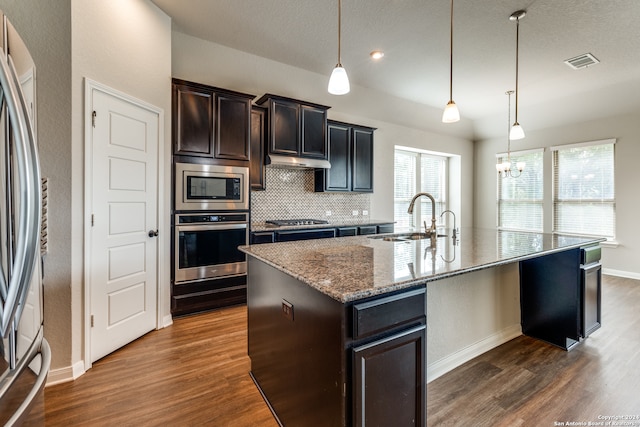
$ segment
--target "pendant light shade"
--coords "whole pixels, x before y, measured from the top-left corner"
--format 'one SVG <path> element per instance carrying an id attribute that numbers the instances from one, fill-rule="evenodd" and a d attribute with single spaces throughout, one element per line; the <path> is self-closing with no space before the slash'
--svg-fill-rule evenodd
<path id="1" fill-rule="evenodd" d="M 511 128 L 509 135 L 509 139 L 512 140 L 517 140 L 525 138 L 525 134 L 523 129 L 521 125 L 519 123 L 515 122 Z"/>
<path id="2" fill-rule="evenodd" d="M 511 14 L 509 18 L 512 21 L 516 21 L 516 71 L 515 94 L 515 120 L 509 134 L 509 139 L 514 140 L 523 139 L 525 136 L 524 130 L 518 121 L 518 101 L 519 91 L 518 86 L 519 64 L 519 21 L 526 16 L 526 11 L 520 10 Z"/>
<path id="3" fill-rule="evenodd" d="M 457 106 L 453 100 L 450 100 L 447 104 L 444 110 L 442 118 L 442 123 L 452 123 L 456 122 L 460 120 L 460 115 Z"/>
<path id="4" fill-rule="evenodd" d="M 444 110 L 442 118 L 442 123 L 452 123 L 456 122 L 460 120 L 460 114 L 458 108 L 456 104 L 452 98 L 452 78 L 453 72 L 452 68 L 453 66 L 453 0 L 451 0 L 450 23 L 450 80 L 450 89 L 449 87 L 450 98 Z"/>
<path id="5" fill-rule="evenodd" d="M 350 85 L 346 71 L 341 64 L 337 64 L 333 70 L 329 80 L 328 88 L 328 92 L 335 95 L 341 95 L 349 93 L 350 89 Z"/>
<path id="6" fill-rule="evenodd" d="M 328 93 L 336 95 L 343 95 L 349 93 L 350 89 L 350 85 L 346 71 L 341 63 L 341 0 L 338 0 L 338 61 L 330 77 L 328 85 Z"/>
<path id="7" fill-rule="evenodd" d="M 512 170 L 511 159 L 510 141 L 514 139 L 521 139 L 525 134 L 522 132 L 522 137 L 518 138 L 513 138 L 512 135 L 515 129 L 523 130 L 518 124 L 511 126 L 510 111 L 511 113 L 511 96 L 514 92 L 512 89 L 504 93 L 508 96 L 508 102 L 507 139 L 507 158 L 502 163 L 498 163 L 495 165 L 499 176 L 505 178 L 509 177 L 516 178 L 521 175 L 527 163 L 521 161 L 516 163 L 516 168 L 519 174 Z"/>

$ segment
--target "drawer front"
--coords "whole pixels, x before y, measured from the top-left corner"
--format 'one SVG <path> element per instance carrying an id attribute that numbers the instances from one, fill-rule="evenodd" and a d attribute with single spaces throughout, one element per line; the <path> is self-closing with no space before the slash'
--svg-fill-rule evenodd
<path id="1" fill-rule="evenodd" d="M 337 237 L 353 236 L 357 235 L 357 227 L 342 227 L 337 229 Z"/>
<path id="2" fill-rule="evenodd" d="M 274 242 L 274 233 L 272 232 L 254 232 L 256 233 L 251 233 L 251 244 L 272 243 Z"/>
<path id="3" fill-rule="evenodd" d="M 361 235 L 366 235 L 377 234 L 377 226 L 373 225 L 374 226 L 362 226 L 358 227 L 358 234 Z"/>
<path id="4" fill-rule="evenodd" d="M 598 245 L 592 246 L 581 248 L 581 265 L 587 265 L 592 263 L 599 262 L 601 258 L 601 247 Z"/>
<path id="5" fill-rule="evenodd" d="M 379 234 L 388 233 L 393 233 L 394 231 L 394 224 L 380 224 L 382 225 L 378 225 L 378 232 Z"/>
<path id="6" fill-rule="evenodd" d="M 424 322 L 426 317 L 425 293 L 426 289 L 422 288 L 361 303 L 357 303 L 353 305 L 353 338 L 358 339 L 384 332 L 413 322 L 418 323 Z"/>

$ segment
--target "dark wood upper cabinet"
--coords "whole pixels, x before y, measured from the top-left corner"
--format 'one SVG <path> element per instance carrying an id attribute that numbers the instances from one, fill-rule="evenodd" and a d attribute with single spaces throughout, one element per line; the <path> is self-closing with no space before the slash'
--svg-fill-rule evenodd
<path id="1" fill-rule="evenodd" d="M 267 136 L 267 118 L 266 109 L 258 106 L 253 106 L 251 113 L 251 140 L 250 165 L 249 170 L 251 190 L 265 190 L 265 185 L 264 150 Z"/>
<path id="2" fill-rule="evenodd" d="M 256 103 L 265 106 L 269 112 L 269 135 L 268 150 L 269 154 L 274 154 L 307 158 L 314 158 L 327 159 L 327 139 L 326 135 L 327 111 L 330 107 L 265 93 Z"/>
<path id="3" fill-rule="evenodd" d="M 173 155 L 204 157 L 209 158 L 248 161 L 250 157 L 250 139 L 251 127 L 250 123 L 252 95 L 227 90 L 173 78 L 172 95 Z"/>
<path id="4" fill-rule="evenodd" d="M 173 127 L 174 153 L 197 156 L 213 157 L 213 129 L 211 125 L 213 121 L 213 92 L 196 87 L 173 84 Z"/>
<path id="5" fill-rule="evenodd" d="M 275 100 L 270 104 L 271 108 L 271 129 L 269 141 L 269 152 L 274 154 L 295 155 L 299 155 L 299 106 L 297 103 L 280 100 Z"/>
<path id="6" fill-rule="evenodd" d="M 351 191 L 351 141 L 352 129 L 350 125 L 337 122 L 328 121 L 327 129 L 328 139 L 328 159 L 331 165 L 331 169 L 315 169 L 315 191 Z"/>
<path id="7" fill-rule="evenodd" d="M 352 151 L 353 155 L 352 162 L 352 189 L 356 192 L 373 192 L 373 128 L 353 127 L 353 147 Z"/>
<path id="8" fill-rule="evenodd" d="M 327 139 L 326 135 L 327 117 L 326 108 L 321 108 L 308 105 L 300 105 L 301 121 L 301 129 L 302 135 L 300 153 L 301 157 L 314 157 L 327 159 Z"/>
<path id="9" fill-rule="evenodd" d="M 328 159 L 331 165 L 331 169 L 316 169 L 314 188 L 316 192 L 330 191 L 334 192 L 373 192 L 373 133 L 375 129 L 356 125 L 329 120 L 327 121 Z"/>

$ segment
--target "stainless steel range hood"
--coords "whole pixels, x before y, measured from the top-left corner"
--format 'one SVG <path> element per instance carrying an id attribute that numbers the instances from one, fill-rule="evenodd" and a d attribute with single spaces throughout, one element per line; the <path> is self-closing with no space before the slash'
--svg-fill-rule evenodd
<path id="1" fill-rule="evenodd" d="M 270 167 L 301 169 L 330 169 L 332 164 L 327 160 L 321 159 L 303 158 L 291 156 L 277 155 L 270 155 L 272 154 L 266 156 L 266 165 Z"/>

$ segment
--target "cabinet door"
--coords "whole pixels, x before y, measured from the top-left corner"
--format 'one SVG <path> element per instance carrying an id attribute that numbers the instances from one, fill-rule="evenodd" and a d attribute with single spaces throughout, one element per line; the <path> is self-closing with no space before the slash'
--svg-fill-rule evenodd
<path id="1" fill-rule="evenodd" d="M 204 157 L 213 157 L 213 96 L 213 91 L 207 91 L 201 88 L 196 88 L 183 85 L 173 85 L 173 107 L 172 117 L 174 140 L 174 154 Z"/>
<path id="2" fill-rule="evenodd" d="M 596 263 L 581 268 L 582 276 L 582 336 L 586 337 L 596 330 L 600 328 L 601 324 L 601 263 Z"/>
<path id="3" fill-rule="evenodd" d="M 353 417 L 355 426 L 393 426 L 397 427 L 426 425 L 425 326 L 422 325 L 353 349 Z"/>
<path id="4" fill-rule="evenodd" d="M 216 131 L 215 148 L 215 157 L 224 159 L 249 160 L 250 130 L 250 124 L 251 104 L 249 99 L 225 94 L 220 94 L 216 96 L 216 118 L 215 127 Z"/>
<path id="5" fill-rule="evenodd" d="M 300 105 L 301 123 L 301 137 L 300 156 L 327 159 L 327 145 L 326 130 L 327 122 L 325 109 L 315 107 L 306 105 Z"/>
<path id="6" fill-rule="evenodd" d="M 353 133 L 353 161 L 352 165 L 353 169 L 352 176 L 353 181 L 352 186 L 353 191 L 360 192 L 373 192 L 373 130 L 368 129 L 354 128 Z"/>
<path id="7" fill-rule="evenodd" d="M 351 187 L 351 127 L 338 124 L 328 124 L 328 158 L 332 168 L 323 170 L 324 176 L 324 190 L 329 191 L 350 191 Z"/>
<path id="8" fill-rule="evenodd" d="M 299 154 L 299 128 L 298 124 L 299 118 L 299 105 L 293 102 L 278 100 L 271 100 L 271 130 L 270 147 L 269 152 L 274 154 L 291 155 L 295 156 Z"/>
<path id="9" fill-rule="evenodd" d="M 251 141 L 250 164 L 249 168 L 251 188 L 253 190 L 265 190 L 265 184 L 264 151 L 266 132 L 266 109 L 259 107 L 253 107 L 251 113 Z"/>

